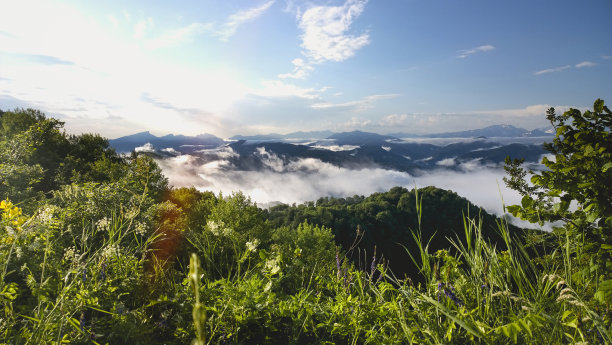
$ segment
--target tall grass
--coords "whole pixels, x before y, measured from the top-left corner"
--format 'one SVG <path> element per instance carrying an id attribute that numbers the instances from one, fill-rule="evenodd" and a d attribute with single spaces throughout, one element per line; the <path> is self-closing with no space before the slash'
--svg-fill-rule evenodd
<path id="1" fill-rule="evenodd" d="M 611 343 L 609 307 L 589 299 L 584 279 L 573 279 L 579 269 L 569 248 L 569 238 L 550 253 L 539 253 L 510 231 L 504 219 L 496 225 L 502 241 L 497 245 L 487 240 L 479 219 L 465 216 L 463 232 L 450 240 L 451 248 L 431 252 L 428 245 L 437 238 L 423 239 L 418 228 L 412 234 L 419 250 L 407 254 L 419 269 L 419 277 L 396 278 L 381 258 L 384 253 L 375 252 L 365 257 L 362 267 L 355 267 L 348 258 L 350 254 L 334 246 L 330 230 L 304 223 L 299 229 L 282 228 L 265 241 L 258 242 L 252 234 L 204 228 L 205 233 L 186 234 L 192 251 L 188 268 L 181 266 L 181 261 L 151 263 L 153 244 L 164 236 L 163 227 L 155 228 L 145 209 L 133 213 L 109 210 L 109 218 L 90 218 L 79 223 L 61 208 L 42 208 L 30 218 L 5 205 L 0 231 L 4 231 L 0 251 L 0 301 L 3 311 L 0 321 L 0 343 L 31 344 L 87 343 L 96 344 L 186 344 L 404 344 L 445 344 L 450 343 L 519 344 Z M 148 232 L 142 233 L 141 222 L 148 222 Z M 417 209 L 421 215 L 420 197 L 416 195 Z"/>

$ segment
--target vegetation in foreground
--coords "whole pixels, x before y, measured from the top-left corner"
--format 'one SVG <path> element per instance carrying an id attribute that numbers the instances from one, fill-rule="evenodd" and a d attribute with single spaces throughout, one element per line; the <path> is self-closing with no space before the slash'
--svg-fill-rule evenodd
<path id="1" fill-rule="evenodd" d="M 559 221 L 563 224 L 551 233 L 513 231 L 504 220 L 497 220 L 495 234 L 491 234 L 490 220 L 471 211 L 451 233 L 437 226 L 426 208 L 436 189 L 394 190 L 372 197 L 387 206 L 359 205 L 365 198 L 346 203 L 345 208 L 334 211 L 335 199 L 321 201 L 320 205 L 263 211 L 240 193 L 224 196 L 187 188 L 170 189 L 155 161 L 145 155 L 119 156 L 108 145 L 108 141 L 96 135 L 68 136 L 61 131 L 62 123 L 31 109 L 0 113 L 0 306 L 0 342 L 10 344 L 84 343 L 103 344 L 257 344 L 534 343 L 611 343 L 612 335 L 609 306 L 612 299 L 611 255 L 612 203 L 612 141 L 610 137 L 612 114 L 602 101 L 596 100 L 593 111 L 581 112 L 574 109 L 557 116 L 552 108 L 547 114 L 558 134 L 546 147 L 556 158 L 543 160 L 548 170 L 533 174 L 529 184 L 519 161 L 507 160 L 507 184 L 524 195 L 521 205 L 507 207 L 513 215 L 535 222 Z M 403 263 L 388 262 L 389 241 L 380 243 L 381 237 L 400 236 L 415 271 L 395 275 Z M 408 229 L 401 229 L 409 222 L 394 211 L 410 209 L 414 219 Z M 345 231 L 348 226 L 364 226 L 352 242 Z M 344 222 L 333 211 L 347 214 Z M 379 224 L 384 236 L 375 233 Z"/>

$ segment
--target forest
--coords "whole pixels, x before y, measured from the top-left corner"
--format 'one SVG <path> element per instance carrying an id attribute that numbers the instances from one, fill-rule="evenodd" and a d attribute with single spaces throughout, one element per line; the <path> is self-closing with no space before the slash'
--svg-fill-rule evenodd
<path id="1" fill-rule="evenodd" d="M 0 344 L 465 344 L 607 344 L 612 343 L 612 136 L 612 113 L 599 98 L 590 110 L 571 109 L 560 115 L 552 108 L 546 113 L 557 134 L 544 147 L 551 155 L 543 159 L 544 171 L 526 171 L 519 156 L 506 159 L 504 182 L 523 196 L 520 205 L 505 205 L 508 214 L 536 224 L 554 223 L 552 232 L 517 228 L 503 218 L 488 214 L 453 192 L 431 187 L 407 189 L 400 186 L 374 195 L 343 198 L 327 197 L 300 205 L 279 205 L 263 210 L 241 192 L 225 195 L 188 188 L 172 188 L 155 160 L 145 153 L 117 154 L 104 137 L 94 134 L 69 135 L 64 131 L 62 122 L 34 109 L 0 111 Z"/>

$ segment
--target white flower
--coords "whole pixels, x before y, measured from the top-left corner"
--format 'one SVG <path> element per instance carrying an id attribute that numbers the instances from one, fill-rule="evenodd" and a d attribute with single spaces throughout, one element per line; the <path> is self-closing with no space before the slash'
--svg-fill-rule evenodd
<path id="1" fill-rule="evenodd" d="M 53 222 L 54 219 L 55 207 L 49 206 L 47 206 L 38 214 L 37 219 L 42 223 L 47 225 Z"/>
<path id="2" fill-rule="evenodd" d="M 102 252 L 101 256 L 106 259 L 110 259 L 108 258 L 119 256 L 120 248 L 116 245 L 107 245 Z"/>
<path id="3" fill-rule="evenodd" d="M 145 235 L 147 231 L 147 228 L 145 224 L 141 222 L 137 222 L 137 223 L 134 230 L 136 234 L 141 235 Z"/>
<path id="4" fill-rule="evenodd" d="M 110 223 L 109 219 L 105 217 L 105 218 L 100 219 L 96 224 L 97 230 L 100 231 L 108 231 L 109 229 Z"/>
<path id="5" fill-rule="evenodd" d="M 260 243 L 258 239 L 254 239 L 253 241 L 246 242 L 246 248 L 248 252 L 254 252 L 256 251 L 259 244 Z"/>
<path id="6" fill-rule="evenodd" d="M 273 259 L 266 261 L 265 268 L 269 273 L 273 275 L 278 273 L 280 271 L 280 267 L 277 258 L 273 258 Z"/>
<path id="7" fill-rule="evenodd" d="M 77 263 L 80 256 L 78 250 L 73 246 L 64 249 L 64 260 L 69 263 Z"/>
<path id="8" fill-rule="evenodd" d="M 221 222 L 217 223 L 211 220 L 210 219 L 207 223 L 207 227 L 208 229 L 213 235 L 218 236 L 227 236 L 231 235 L 232 231 L 232 229 L 228 227 L 227 228 L 223 222 Z"/>

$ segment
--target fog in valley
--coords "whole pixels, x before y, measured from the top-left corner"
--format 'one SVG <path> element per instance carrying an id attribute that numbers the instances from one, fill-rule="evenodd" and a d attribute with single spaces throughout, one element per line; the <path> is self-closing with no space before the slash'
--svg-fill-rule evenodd
<path id="1" fill-rule="evenodd" d="M 256 170 L 236 170 L 229 159 L 237 154 L 226 148 L 217 152 L 220 159 L 205 162 L 199 157 L 192 155 L 182 155 L 158 160 L 171 185 L 175 187 L 195 186 L 198 190 L 207 190 L 226 195 L 236 191 L 241 191 L 263 207 L 279 202 L 289 204 L 313 201 L 325 196 L 342 197 L 357 195 L 369 195 L 373 193 L 386 191 L 395 186 L 401 186 L 407 188 L 432 186 L 453 191 L 488 211 L 499 215 L 503 214 L 503 201 L 508 205 L 520 203 L 520 194 L 506 187 L 502 179 L 504 175 L 503 167 L 499 166 L 480 164 L 477 160 L 460 164 L 458 169 L 450 169 L 449 165 L 454 163 L 441 161 L 440 168 L 413 175 L 403 172 L 374 167 L 367 167 L 352 169 L 341 167 L 312 158 L 297 159 L 287 163 L 273 153 L 262 151 L 260 157 L 267 168 Z"/>

